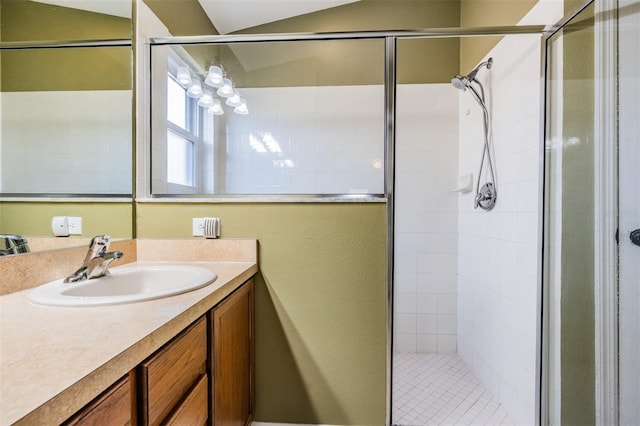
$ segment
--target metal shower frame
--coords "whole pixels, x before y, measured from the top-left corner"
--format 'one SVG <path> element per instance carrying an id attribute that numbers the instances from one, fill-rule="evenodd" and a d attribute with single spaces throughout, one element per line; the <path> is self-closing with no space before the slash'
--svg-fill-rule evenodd
<path id="1" fill-rule="evenodd" d="M 387 300 L 386 397 L 386 425 L 392 425 L 391 393 L 392 389 L 393 325 L 394 255 L 395 154 L 397 59 L 397 41 L 405 39 L 432 39 L 519 35 L 540 35 L 542 52 L 540 77 L 544 88 L 546 47 L 545 37 L 557 30 L 558 25 L 530 25 L 521 26 L 469 27 L 438 28 L 415 30 L 312 33 L 242 35 L 189 36 L 181 37 L 154 37 L 147 41 L 148 47 L 160 45 L 221 44 L 273 42 L 286 41 L 383 39 L 385 48 L 384 98 L 385 108 L 384 118 L 385 124 L 384 136 L 385 146 L 385 192 L 382 198 L 374 195 L 355 197 L 351 194 L 315 195 L 304 195 L 308 201 L 318 202 L 324 199 L 328 202 L 372 201 L 387 201 Z M 538 291 L 536 351 L 536 423 L 540 425 L 542 405 L 542 276 L 538 283 Z M 274 198 L 284 202 L 289 202 L 297 196 L 278 195 L 263 198 L 251 198 L 255 202 L 274 202 Z M 138 189 L 138 193 L 148 192 L 146 198 L 169 199 L 174 202 L 180 200 L 180 196 L 150 196 L 149 192 Z M 541 147 L 544 139 L 544 124 L 542 119 L 541 126 Z M 237 200 L 239 196 L 226 196 L 227 201 Z M 544 118 L 544 101 L 540 107 Z M 541 149 L 541 165 L 545 151 Z M 538 197 L 542 201 L 542 189 Z M 200 203 L 207 200 L 200 198 Z"/>

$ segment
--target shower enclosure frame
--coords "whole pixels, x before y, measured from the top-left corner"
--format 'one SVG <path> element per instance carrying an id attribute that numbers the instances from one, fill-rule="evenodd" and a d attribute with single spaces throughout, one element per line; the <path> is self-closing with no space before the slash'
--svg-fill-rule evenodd
<path id="1" fill-rule="evenodd" d="M 273 42 L 282 41 L 300 41 L 378 39 L 384 40 L 385 55 L 384 76 L 384 141 L 385 167 L 384 198 L 387 204 L 387 295 L 386 399 L 386 417 L 385 421 L 388 426 L 392 424 L 392 388 L 394 273 L 394 217 L 396 101 L 397 41 L 404 39 L 431 39 L 521 35 L 540 35 L 542 55 L 540 76 L 544 93 L 546 46 L 546 39 L 558 26 L 527 25 L 521 26 L 465 27 L 439 28 L 408 30 L 317 33 L 267 34 L 163 37 L 154 37 L 146 41 L 149 47 L 158 45 L 220 44 Z M 544 386 L 542 374 L 542 323 L 542 275 L 538 281 L 538 290 L 536 340 L 536 424 L 540 424 L 542 417 L 542 397 Z M 155 197 L 150 194 L 148 188 L 137 188 L 138 195 L 144 198 L 170 198 L 174 200 L 193 196 L 182 197 L 177 195 Z M 541 121 L 540 164 L 544 161 L 544 113 Z M 341 198 L 347 201 L 354 198 L 352 194 L 332 194 L 332 198 Z M 307 195 L 305 198 L 321 201 L 324 195 Z M 363 195 L 362 199 L 375 201 L 376 197 Z M 538 197 L 541 206 L 543 198 L 542 185 Z M 542 265 L 542 251 L 538 255 L 538 264 Z M 273 202 L 273 197 L 265 197 L 263 202 Z M 544 112 L 545 101 L 542 96 L 541 111 Z M 146 69 L 147 82 L 150 80 L 150 70 Z M 284 201 L 292 197 L 277 195 Z M 251 197 L 253 202 L 261 202 L 260 198 Z M 239 196 L 227 196 L 222 198 L 237 199 Z M 542 231 L 538 242 L 542 248 Z"/>
<path id="2" fill-rule="evenodd" d="M 543 39 L 542 57 L 544 80 L 542 97 L 547 100 L 551 95 L 547 75 L 551 61 L 547 53 L 549 45 L 555 35 L 562 30 L 590 6 L 594 6 L 594 80 L 595 84 L 594 121 L 594 205 L 594 258 L 599 260 L 594 263 L 594 394 L 595 420 L 597 424 L 618 424 L 620 420 L 620 367 L 618 358 L 619 342 L 618 292 L 619 288 L 619 213 L 618 181 L 619 177 L 618 156 L 618 116 L 619 112 L 618 65 L 618 11 L 619 5 L 617 0 L 585 0 L 547 31 Z M 553 347 L 549 338 L 551 323 L 550 306 L 551 302 L 550 285 L 547 281 L 547 266 L 541 262 L 539 269 L 542 273 L 543 329 L 541 379 L 545 386 L 541 388 L 541 421 L 549 425 L 552 407 L 549 407 L 551 384 L 549 380 Z M 542 212 L 540 228 L 544 233 L 549 219 L 546 210 L 549 206 L 542 206 Z M 545 121 L 549 114 L 549 105 L 545 105 L 541 116 Z M 543 121 L 542 128 L 546 135 L 548 122 Z M 543 151 L 544 169 L 548 167 Z M 545 190 L 544 173 L 541 188 Z M 545 243 L 543 234 L 540 242 Z M 543 244 L 543 262 L 545 248 Z"/>

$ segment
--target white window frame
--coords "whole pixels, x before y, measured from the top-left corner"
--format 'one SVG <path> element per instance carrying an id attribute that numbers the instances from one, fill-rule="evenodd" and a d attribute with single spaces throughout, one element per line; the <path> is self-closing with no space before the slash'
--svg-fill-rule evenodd
<path id="1" fill-rule="evenodd" d="M 193 177 L 193 185 L 184 185 L 167 181 L 167 187 L 170 192 L 180 194 L 195 194 L 200 192 L 202 179 L 200 175 L 202 168 L 199 163 L 199 160 L 203 142 L 202 137 L 202 124 L 203 122 L 201 114 L 203 113 L 197 104 L 197 99 L 186 96 L 186 88 L 185 91 L 186 129 L 170 121 L 167 116 L 166 125 L 166 130 L 172 132 L 190 142 L 193 143 L 193 167 L 192 171 Z M 175 67 L 171 67 L 172 69 L 167 74 L 167 79 L 173 79 L 175 82 Z"/>

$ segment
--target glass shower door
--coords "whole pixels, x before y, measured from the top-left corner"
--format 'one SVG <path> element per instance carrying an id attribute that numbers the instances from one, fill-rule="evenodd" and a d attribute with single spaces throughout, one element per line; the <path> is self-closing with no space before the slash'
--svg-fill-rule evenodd
<path id="1" fill-rule="evenodd" d="M 544 399 L 543 422 L 550 424 L 639 424 L 640 420 L 640 264 L 640 247 L 634 243 L 634 231 L 640 227 L 640 123 L 640 61 L 637 54 L 640 37 L 640 3 L 636 0 L 617 2 L 603 0 L 590 3 L 547 40 L 547 91 L 545 173 L 545 209 L 544 262 L 545 328 Z"/>
<path id="2" fill-rule="evenodd" d="M 595 278 L 595 246 L 594 223 L 595 213 L 594 160 L 595 110 L 594 89 L 594 8 L 592 4 L 547 40 L 547 96 L 545 180 L 545 256 L 544 263 L 547 324 L 548 359 L 546 373 L 548 384 L 548 424 L 595 424 L 595 334 L 594 290 Z"/>

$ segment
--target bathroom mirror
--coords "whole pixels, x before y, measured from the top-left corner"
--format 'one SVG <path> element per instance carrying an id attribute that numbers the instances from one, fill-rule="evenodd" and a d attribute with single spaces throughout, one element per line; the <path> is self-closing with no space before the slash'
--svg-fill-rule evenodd
<path id="1" fill-rule="evenodd" d="M 50 223 L 52 215 L 81 216 L 85 218 L 84 233 L 78 237 L 90 237 L 94 229 L 105 229 L 119 238 L 132 238 L 133 134 L 132 45 L 132 0 L 0 0 L 0 233 L 17 233 L 29 236 L 51 236 Z M 101 224 L 93 223 L 93 217 L 100 218 Z"/>

